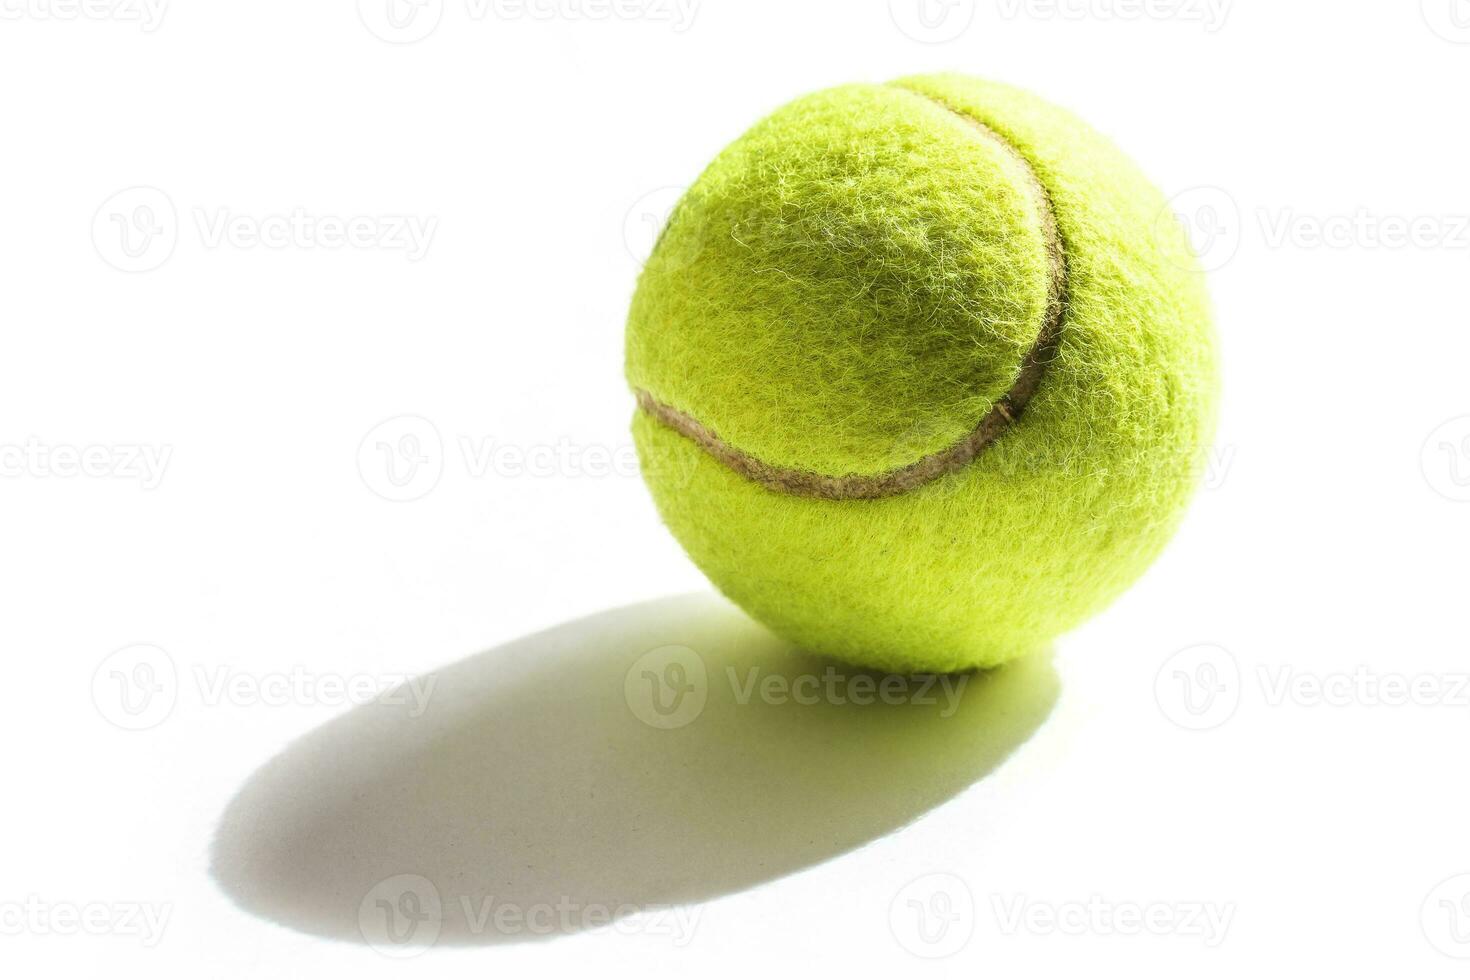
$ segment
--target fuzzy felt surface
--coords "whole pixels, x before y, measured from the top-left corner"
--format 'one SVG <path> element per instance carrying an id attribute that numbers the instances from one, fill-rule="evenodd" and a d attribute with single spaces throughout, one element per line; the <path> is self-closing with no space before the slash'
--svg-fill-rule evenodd
<path id="1" fill-rule="evenodd" d="M 1201 275 L 1161 196 L 1112 144 L 1068 113 L 1020 90 L 958 75 L 909 78 L 886 86 L 846 86 L 801 99 L 764 120 L 720 156 L 677 208 L 639 284 L 627 329 L 630 384 L 696 419 L 733 447 L 769 462 L 831 475 L 877 473 L 962 439 L 1014 381 L 1046 311 L 1048 281 L 1044 217 L 1026 182 L 1033 174 L 1044 187 L 1066 257 L 1067 287 L 1060 341 L 1023 416 L 965 466 L 899 495 L 869 500 L 828 500 L 775 491 L 748 479 L 645 411 L 635 414 L 634 432 L 648 483 L 665 522 L 716 586 L 758 619 L 803 648 L 873 668 L 912 673 L 990 666 L 1032 651 L 1101 608 L 1140 575 L 1167 542 L 1192 494 L 1213 429 L 1216 382 L 1213 338 Z M 1020 159 L 967 130 L 967 117 L 1003 137 Z"/>
<path id="2" fill-rule="evenodd" d="M 950 110 L 912 92 L 889 86 L 852 85 L 797 100 L 757 125 L 716 159 L 677 206 L 640 280 L 628 323 L 629 382 L 715 430 L 722 440 L 769 464 L 836 476 L 882 472 L 953 444 L 971 430 L 1014 381 L 1025 355 L 1035 342 L 1047 299 L 1049 270 L 1042 218 L 1023 163 Z"/>

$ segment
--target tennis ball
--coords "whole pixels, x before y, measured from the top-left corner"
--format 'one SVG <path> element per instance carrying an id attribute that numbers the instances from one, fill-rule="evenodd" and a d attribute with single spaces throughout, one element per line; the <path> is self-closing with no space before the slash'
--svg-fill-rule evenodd
<path id="1" fill-rule="evenodd" d="M 1162 197 L 1117 148 L 1070 114 L 1015 88 L 955 74 L 834 88 L 799 99 L 760 122 L 720 154 L 675 207 L 639 280 L 626 331 L 626 368 L 637 402 L 633 428 L 643 471 L 662 517 L 699 567 L 732 600 L 793 644 L 859 665 L 894 672 L 944 672 L 995 665 L 1037 649 L 1106 605 L 1143 572 L 1171 536 L 1196 485 L 1213 428 L 1216 393 L 1214 342 L 1201 273 Z"/>

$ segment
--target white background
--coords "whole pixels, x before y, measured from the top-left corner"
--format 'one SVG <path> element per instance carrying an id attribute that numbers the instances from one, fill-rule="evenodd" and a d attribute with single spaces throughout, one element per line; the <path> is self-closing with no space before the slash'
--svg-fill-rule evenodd
<path id="1" fill-rule="evenodd" d="M 1463 976 L 1470 947 L 1469 864 L 1465 554 L 1470 546 L 1470 344 L 1463 288 L 1470 259 L 1464 96 L 1470 88 L 1470 4 L 1457 0 L 1268 3 L 1263 0 L 932 0 L 770 0 L 430 2 L 395 29 L 378 2 L 131 5 L 2 0 L 0 266 L 4 269 L 0 592 L 6 629 L 5 800 L 0 816 L 0 959 L 8 976 L 517 976 L 534 970 L 609 976 L 741 976 L 790 964 L 848 975 L 1228 977 L 1247 971 Z M 889 730 L 883 706 L 769 704 L 712 710 L 678 730 L 642 725 L 623 674 L 646 650 L 683 645 L 720 664 L 722 642 L 802 663 L 714 600 L 667 598 L 709 588 L 660 524 L 631 461 L 620 332 L 639 263 L 676 194 L 720 148 L 788 98 L 832 84 L 952 68 L 1022 84 L 1076 111 L 1125 147 L 1176 202 L 1211 270 L 1227 386 L 1208 482 L 1168 553 L 1114 608 L 1058 643 L 1033 724 L 1002 726 L 1007 707 Z M 543 871 L 681 879 L 692 933 L 652 909 L 626 926 L 521 942 L 462 941 L 400 948 L 310 928 L 313 900 L 338 882 L 350 912 L 354 876 L 414 853 L 483 882 Z M 216 827 L 260 766 L 330 720 L 354 715 L 339 686 L 373 691 L 453 664 L 435 698 L 515 679 L 497 717 L 449 721 L 442 741 L 349 729 L 222 832 L 262 877 L 281 827 L 315 826 L 299 854 L 307 897 L 267 888 L 270 912 L 242 910 L 210 869 Z M 521 863 L 497 816 L 510 809 L 543 850 Z M 723 812 L 770 838 L 770 853 L 710 830 Z M 949 772 L 943 746 L 995 743 Z M 649 599 L 656 605 L 564 625 Z M 351 218 L 356 242 L 331 238 Z"/>

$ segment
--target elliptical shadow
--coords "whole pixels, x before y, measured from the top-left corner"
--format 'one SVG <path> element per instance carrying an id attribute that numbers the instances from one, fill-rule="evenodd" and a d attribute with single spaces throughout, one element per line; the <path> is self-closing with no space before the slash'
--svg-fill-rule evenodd
<path id="1" fill-rule="evenodd" d="M 298 740 L 252 775 L 222 814 L 211 857 L 211 874 L 243 909 L 304 933 L 379 946 L 408 942 L 471 945 L 546 938 L 604 924 L 637 909 L 694 902 L 749 888 L 833 858 L 902 827 L 986 776 L 1035 731 L 1049 714 L 1059 687 L 1048 655 L 1038 654 L 985 673 L 935 678 L 884 678 L 796 652 L 716 596 L 691 594 L 594 614 L 468 658 L 346 713 Z"/>

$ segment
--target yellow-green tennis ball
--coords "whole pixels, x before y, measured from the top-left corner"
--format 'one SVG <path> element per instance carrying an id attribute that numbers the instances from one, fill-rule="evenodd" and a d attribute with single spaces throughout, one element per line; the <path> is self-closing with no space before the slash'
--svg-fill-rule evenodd
<path id="1" fill-rule="evenodd" d="M 1141 573 L 1169 539 L 1193 491 L 1213 427 L 1216 386 L 1212 332 L 1201 274 L 1162 197 L 1116 148 L 1072 115 L 1014 87 L 945 74 L 832 89 L 797 100 L 760 122 L 718 157 L 676 207 L 641 276 L 627 326 L 627 373 L 638 402 L 633 428 L 645 475 L 664 520 L 715 585 L 751 614 L 797 645 L 865 666 L 900 672 L 938 672 L 993 665 L 1034 650 L 1105 605 Z"/>

